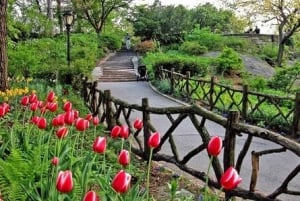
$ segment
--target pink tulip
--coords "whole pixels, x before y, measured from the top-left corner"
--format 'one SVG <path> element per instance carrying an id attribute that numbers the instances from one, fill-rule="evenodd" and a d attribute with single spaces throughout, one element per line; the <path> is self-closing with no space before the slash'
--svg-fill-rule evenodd
<path id="1" fill-rule="evenodd" d="M 126 167 L 130 162 L 130 155 L 128 151 L 124 149 L 122 150 L 121 151 L 118 157 L 118 162 L 124 167 Z"/>
<path id="2" fill-rule="evenodd" d="M 4 109 L 4 113 L 7 114 L 10 110 L 10 105 L 6 103 L 2 103 L 2 105 L 1 105 Z"/>
<path id="3" fill-rule="evenodd" d="M 136 130 L 139 130 L 143 128 L 143 121 L 137 118 L 134 122 L 134 124 L 133 125 Z"/>
<path id="4" fill-rule="evenodd" d="M 99 137 L 101 136 L 97 137 L 94 141 L 93 145 L 93 149 L 95 152 L 100 153 L 100 154 L 105 152 L 106 148 L 106 138 L 104 137 Z"/>
<path id="5" fill-rule="evenodd" d="M 72 109 L 72 103 L 69 101 L 68 101 L 64 103 L 63 109 L 65 112 L 73 110 Z"/>
<path id="6" fill-rule="evenodd" d="M 123 170 L 120 170 L 115 176 L 112 181 L 112 186 L 115 191 L 119 193 L 125 193 L 129 190 L 131 179 L 131 175 L 127 173 Z"/>
<path id="7" fill-rule="evenodd" d="M 55 93 L 52 91 L 50 91 L 47 96 L 47 101 L 49 102 L 53 102 L 55 99 Z"/>
<path id="8" fill-rule="evenodd" d="M 208 144 L 207 149 L 208 153 L 213 156 L 218 156 L 222 149 L 222 138 L 218 136 L 213 136 L 210 140 Z"/>
<path id="9" fill-rule="evenodd" d="M 73 187 L 73 183 L 72 172 L 69 170 L 65 170 L 67 171 L 60 171 L 58 174 L 56 182 L 56 189 L 61 192 L 64 193 L 68 193 L 72 191 Z"/>
<path id="10" fill-rule="evenodd" d="M 57 137 L 60 139 L 61 139 L 67 136 L 68 132 L 68 128 L 66 127 L 60 127 L 56 132 Z"/>
<path id="11" fill-rule="evenodd" d="M 51 163 L 53 166 L 57 166 L 59 163 L 59 158 L 57 157 L 53 157 L 51 161 Z"/>
<path id="12" fill-rule="evenodd" d="M 117 125 L 113 127 L 111 131 L 111 137 L 114 138 L 118 137 L 121 131 L 121 127 Z"/>
<path id="13" fill-rule="evenodd" d="M 84 198 L 83 201 L 100 201 L 99 197 L 96 193 L 95 191 L 90 191 L 86 193 Z"/>
<path id="14" fill-rule="evenodd" d="M 89 126 L 89 121 L 85 119 L 81 118 L 78 118 L 76 121 L 75 126 L 78 131 L 85 131 Z"/>
<path id="15" fill-rule="evenodd" d="M 160 134 L 157 132 L 154 133 L 149 137 L 148 142 L 148 146 L 151 148 L 157 148 L 159 146 L 160 142 Z"/>
<path id="16" fill-rule="evenodd" d="M 39 127 L 37 128 L 44 129 L 47 127 L 47 123 L 46 118 L 42 117 L 40 117 L 37 122 L 36 125 Z"/>
<path id="17" fill-rule="evenodd" d="M 125 125 L 123 125 L 119 128 L 121 128 L 120 131 L 119 136 L 122 138 L 127 139 L 129 136 L 129 128 Z"/>
<path id="18" fill-rule="evenodd" d="M 0 106 L 0 117 L 3 117 L 6 113 L 5 112 L 5 108 L 2 106 Z"/>
<path id="19" fill-rule="evenodd" d="M 93 125 L 96 126 L 98 125 L 100 121 L 98 116 L 94 116 L 96 117 L 93 117 Z"/>
<path id="20" fill-rule="evenodd" d="M 223 186 L 221 187 L 227 190 L 231 190 L 235 188 L 241 183 L 242 179 L 238 174 L 236 170 L 232 167 L 229 167 L 222 176 L 220 180 L 220 184 Z"/>

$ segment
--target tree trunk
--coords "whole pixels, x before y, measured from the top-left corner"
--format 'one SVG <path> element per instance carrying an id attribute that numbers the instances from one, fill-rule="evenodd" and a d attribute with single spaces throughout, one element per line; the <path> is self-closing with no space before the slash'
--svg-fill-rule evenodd
<path id="1" fill-rule="evenodd" d="M 6 39 L 7 31 L 6 13 L 7 5 L 7 0 L 1 0 L 0 3 L 0 91 L 6 90 L 8 88 L 7 73 L 8 64 L 7 49 L 7 37 Z"/>
<path id="2" fill-rule="evenodd" d="M 280 40 L 279 45 L 279 47 L 276 61 L 278 66 L 281 66 L 283 58 L 284 50 L 284 42 L 283 44 Z"/>
<path id="3" fill-rule="evenodd" d="M 59 25 L 59 28 L 60 34 L 63 33 L 63 24 L 62 15 L 62 11 L 61 0 L 57 0 L 56 3 L 57 1 L 57 15 L 56 13 Z"/>

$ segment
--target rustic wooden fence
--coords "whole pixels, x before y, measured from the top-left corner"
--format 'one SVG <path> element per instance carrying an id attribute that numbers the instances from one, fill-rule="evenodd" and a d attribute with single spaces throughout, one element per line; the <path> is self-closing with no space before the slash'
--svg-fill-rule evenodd
<path id="1" fill-rule="evenodd" d="M 183 170 L 204 181 L 207 177 L 205 171 L 197 170 L 192 168 L 187 165 L 189 161 L 198 156 L 207 155 L 206 148 L 211 136 L 207 128 L 207 124 L 213 122 L 225 128 L 223 164 L 221 166 L 221 161 L 217 158 L 214 159 L 212 165 L 216 180 L 209 175 L 208 182 L 210 186 L 220 189 L 220 185 L 218 182 L 224 170 L 230 166 L 234 166 L 239 173 L 242 169 L 246 155 L 251 155 L 252 165 L 251 171 L 246 173 L 252 176 L 248 188 L 243 188 L 239 187 L 234 190 L 226 192 L 226 197 L 237 196 L 248 199 L 259 200 L 263 201 L 278 200 L 278 196 L 285 194 L 300 196 L 300 191 L 292 190 L 288 188 L 290 183 L 295 179 L 300 170 L 300 163 L 290 170 L 279 185 L 269 194 L 264 194 L 260 191 L 256 190 L 257 181 L 259 174 L 259 162 L 265 159 L 270 154 L 278 153 L 283 154 L 288 152 L 297 157 L 300 157 L 300 145 L 292 140 L 286 138 L 279 134 L 266 129 L 239 122 L 239 111 L 230 111 L 228 117 L 226 118 L 197 105 L 177 107 L 157 108 L 150 106 L 147 98 L 141 99 L 141 105 L 128 103 L 112 97 L 109 90 L 103 91 L 97 88 L 97 83 L 84 83 L 82 94 L 86 104 L 94 115 L 98 115 L 102 122 L 106 122 L 109 130 L 115 125 L 127 124 L 133 136 L 133 152 L 146 160 L 149 155 L 149 148 L 147 144 L 148 139 L 152 132 L 158 131 L 151 121 L 151 117 L 158 115 L 168 119 L 170 123 L 166 131 L 162 133 L 161 142 L 158 148 L 154 150 L 154 160 L 165 161 L 174 164 Z M 189 150 L 186 154 L 182 155 L 178 142 L 173 134 L 176 129 L 182 124 L 184 120 L 191 122 L 199 134 L 199 145 Z M 276 148 L 270 148 L 260 151 L 254 150 L 250 153 L 251 146 L 255 139 L 262 139 L 275 144 Z M 132 124 L 133 118 L 137 113 L 143 118 L 144 128 L 140 131 L 135 131 Z M 242 148 L 236 151 L 236 138 L 243 135 L 248 137 L 244 139 Z M 163 146 L 169 146 L 171 150 L 171 155 L 163 154 L 161 150 Z"/>
<path id="2" fill-rule="evenodd" d="M 201 105 L 212 111 L 217 111 L 227 115 L 228 111 L 233 109 L 239 111 L 242 120 L 251 124 L 257 125 L 277 131 L 281 131 L 288 135 L 295 137 L 299 136 L 300 128 L 300 93 L 297 93 L 295 97 L 283 97 L 272 95 L 268 95 L 256 92 L 250 91 L 248 85 L 244 85 L 239 89 L 224 85 L 217 82 L 215 77 L 213 77 L 209 80 L 191 78 L 189 72 L 185 75 L 174 72 L 174 69 L 168 70 L 159 68 L 158 79 L 163 79 L 169 82 L 170 88 L 168 93 L 172 95 L 176 94 L 187 101 L 191 102 L 196 102 Z"/>

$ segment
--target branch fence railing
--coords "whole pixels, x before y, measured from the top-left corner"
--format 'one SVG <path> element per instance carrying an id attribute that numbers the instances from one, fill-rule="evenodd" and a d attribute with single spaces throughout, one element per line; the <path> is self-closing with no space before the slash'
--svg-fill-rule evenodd
<path id="1" fill-rule="evenodd" d="M 237 110 L 229 112 L 227 118 L 224 117 L 195 104 L 188 106 L 158 108 L 150 106 L 147 98 L 143 98 L 140 104 L 131 104 L 111 96 L 111 92 L 108 90 L 103 91 L 97 88 L 97 82 L 92 83 L 84 82 L 82 95 L 86 104 L 94 116 L 99 115 L 101 122 L 105 122 L 109 130 L 116 124 L 120 125 L 125 124 L 129 127 L 133 137 L 132 144 L 133 144 L 132 151 L 147 160 L 149 156 L 149 148 L 147 143 L 148 139 L 152 132 L 158 131 L 151 118 L 157 114 L 161 118 L 167 118 L 170 124 L 164 124 L 167 128 L 165 132 L 161 134 L 161 141 L 159 147 L 155 149 L 153 159 L 160 161 L 165 161 L 174 164 L 182 170 L 204 181 L 208 176 L 208 182 L 210 186 L 221 189 L 219 182 L 222 173 L 230 166 L 234 166 L 238 172 L 242 171 L 245 160 L 247 155 L 251 157 L 252 162 L 252 166 L 246 174 L 251 175 L 249 188 L 245 188 L 239 187 L 234 190 L 225 192 L 226 197 L 238 196 L 247 199 L 272 201 L 279 200 L 278 196 L 285 194 L 300 196 L 300 190 L 289 189 L 289 184 L 295 180 L 300 170 L 300 163 L 290 169 L 287 174 L 271 193 L 266 194 L 261 191 L 264 189 L 257 190 L 257 181 L 260 174 L 260 170 L 259 161 L 261 161 L 271 154 L 283 154 L 288 152 L 296 157 L 300 157 L 300 145 L 296 142 L 270 130 L 240 122 L 239 116 L 241 112 Z M 211 122 L 215 123 L 225 128 L 223 162 L 216 158 L 213 160 L 212 167 L 216 179 L 212 178 L 211 175 L 206 175 L 205 171 L 196 169 L 188 166 L 188 163 L 200 154 L 208 157 L 206 150 L 207 145 L 212 135 L 208 130 L 208 126 Z M 192 124 L 199 135 L 199 144 L 183 154 L 177 138 L 174 132 L 182 123 L 188 121 Z M 274 148 L 266 148 L 266 150 L 249 150 L 256 148 L 251 146 L 256 139 L 263 139 L 277 146 Z M 138 113 L 143 119 L 143 129 L 139 131 L 135 131 L 131 122 Z M 245 137 L 241 149 L 236 149 L 237 139 L 241 136 Z M 162 153 L 162 146 L 169 146 L 171 154 Z"/>
<path id="2" fill-rule="evenodd" d="M 257 92 L 250 91 L 248 85 L 244 85 L 238 89 L 218 83 L 215 77 L 211 77 L 210 80 L 197 78 L 197 79 L 191 77 L 189 71 L 185 75 L 174 72 L 174 69 L 168 70 L 160 68 L 156 79 L 163 79 L 169 83 L 170 88 L 168 93 L 171 95 L 175 95 L 189 102 L 195 102 L 203 106 L 209 110 L 227 115 L 228 111 L 233 110 L 239 111 L 242 120 L 251 124 L 256 125 L 287 134 L 296 138 L 299 136 L 300 130 L 300 93 L 296 93 L 296 97 L 282 97 L 274 95 L 268 95 Z"/>

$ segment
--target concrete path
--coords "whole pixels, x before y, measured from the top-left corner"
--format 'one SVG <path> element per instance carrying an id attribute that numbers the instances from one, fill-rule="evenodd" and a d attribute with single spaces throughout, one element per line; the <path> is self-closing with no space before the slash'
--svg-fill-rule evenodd
<path id="1" fill-rule="evenodd" d="M 290 152 L 267 155 L 260 159 L 260 173 L 257 186 L 257 189 L 268 194 L 272 192 L 275 188 L 279 186 L 288 173 L 300 162 L 299 157 Z M 141 99 L 145 97 L 149 98 L 149 105 L 155 107 L 179 106 L 181 104 L 163 96 L 154 91 L 147 82 L 138 81 L 140 82 L 99 82 L 99 88 L 103 90 L 107 89 L 111 90 L 112 96 L 120 99 L 132 104 L 141 104 Z M 177 148 L 180 153 L 180 157 L 190 151 L 201 143 L 201 138 L 189 120 L 185 120 L 174 132 L 175 140 L 178 147 Z M 241 185 L 245 188 L 249 188 L 251 169 L 251 155 L 247 154 L 240 174 L 242 175 L 243 181 Z M 203 152 L 189 162 L 188 165 L 205 173 L 208 165 L 208 158 Z M 164 133 L 170 124 L 169 120 L 165 116 L 155 115 L 151 115 L 151 121 L 158 131 Z M 279 146 L 264 140 L 258 139 L 254 139 L 249 153 L 253 150 L 260 151 L 268 149 L 279 148 Z M 212 122 L 207 122 L 206 125 L 208 130 L 211 135 L 218 135 L 224 138 L 225 129 L 224 128 Z M 290 190 L 300 190 L 300 174 L 293 181 L 289 187 Z M 237 138 L 237 155 L 243 145 L 247 136 L 245 135 Z M 300 197 L 283 195 L 277 198 L 287 201 L 299 201 Z M 162 147 L 162 152 L 167 154 L 171 153 L 168 143 Z M 132 121 L 137 117 L 142 117 L 138 111 L 133 112 Z M 222 157 L 220 157 L 220 161 L 222 161 Z"/>

